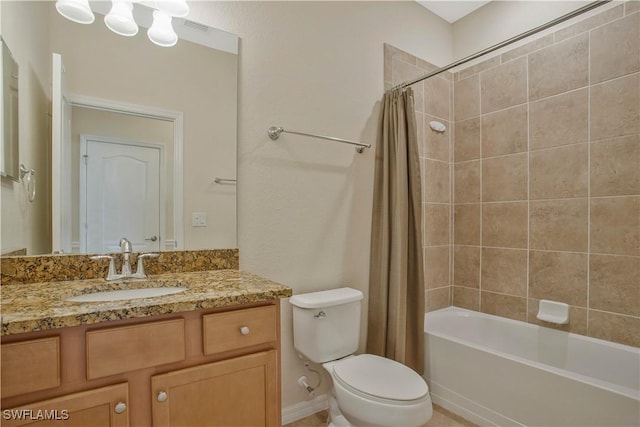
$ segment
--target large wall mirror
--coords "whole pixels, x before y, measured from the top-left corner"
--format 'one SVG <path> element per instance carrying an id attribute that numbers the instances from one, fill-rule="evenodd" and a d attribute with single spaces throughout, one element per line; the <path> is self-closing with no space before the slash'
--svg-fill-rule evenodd
<path id="1" fill-rule="evenodd" d="M 47 199 L 50 209 L 48 234 L 49 250 L 38 250 L 33 246 L 29 253 L 101 253 L 118 251 L 119 237 L 127 237 L 138 251 L 232 248 L 237 246 L 236 203 L 236 166 L 238 37 L 185 19 L 174 18 L 174 27 L 180 39 L 175 47 L 165 48 L 151 44 L 143 27 L 151 22 L 150 9 L 136 2 L 133 15 L 141 26 L 137 35 L 130 37 L 117 36 L 104 25 L 103 15 L 109 10 L 110 2 L 90 2 L 97 19 L 90 25 L 76 24 L 58 14 L 52 1 L 27 2 L 3 0 L 0 4 L 3 37 L 32 41 L 46 47 L 50 66 L 49 84 L 51 147 L 47 177 L 38 176 L 39 196 Z M 47 29 L 34 31 L 32 22 L 19 26 L 14 23 L 30 16 L 46 19 Z M 3 207 L 3 233 L 11 224 L 25 220 L 6 213 Z M 21 244 L 2 241 L 3 254 Z M 14 213 L 19 216 L 30 207 L 19 203 Z M 21 156 L 32 145 L 21 141 Z M 2 193 L 9 191 L 3 184 Z"/>

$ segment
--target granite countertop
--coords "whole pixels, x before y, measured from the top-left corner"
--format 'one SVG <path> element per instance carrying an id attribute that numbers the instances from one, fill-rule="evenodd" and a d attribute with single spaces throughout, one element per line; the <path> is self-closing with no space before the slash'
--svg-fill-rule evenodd
<path id="1" fill-rule="evenodd" d="M 268 301 L 292 295 L 291 288 L 250 273 L 234 270 L 213 270 L 196 272 L 160 274 L 143 279 L 129 279 L 113 281 L 97 279 L 39 283 L 3 285 L 1 289 L 1 317 L 2 327 L 1 336 L 51 329 L 181 312 L 202 309 L 225 307 L 249 303 Z M 187 287 L 186 291 L 164 296 L 117 301 L 82 303 L 64 301 L 66 298 L 92 292 L 162 286 L 172 286 Z"/>

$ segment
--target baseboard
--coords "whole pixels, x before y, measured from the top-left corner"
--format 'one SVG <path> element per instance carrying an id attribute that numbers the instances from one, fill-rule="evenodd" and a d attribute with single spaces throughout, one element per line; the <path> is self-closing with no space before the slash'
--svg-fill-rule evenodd
<path id="1" fill-rule="evenodd" d="M 309 401 L 300 402 L 283 408 L 282 411 L 282 424 L 285 425 L 314 414 L 321 411 L 328 409 L 329 405 L 328 400 L 328 395 L 323 394 Z"/>

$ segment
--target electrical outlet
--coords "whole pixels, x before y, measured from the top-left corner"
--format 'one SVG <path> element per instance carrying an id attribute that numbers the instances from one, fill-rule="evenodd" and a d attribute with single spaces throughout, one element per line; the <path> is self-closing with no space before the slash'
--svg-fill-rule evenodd
<path id="1" fill-rule="evenodd" d="M 206 227 L 207 225 L 207 214 L 203 212 L 192 212 L 192 226 L 195 227 Z"/>

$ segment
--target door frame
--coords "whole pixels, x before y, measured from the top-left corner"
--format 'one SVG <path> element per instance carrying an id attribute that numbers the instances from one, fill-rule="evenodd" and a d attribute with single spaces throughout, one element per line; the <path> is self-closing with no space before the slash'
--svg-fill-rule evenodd
<path id="1" fill-rule="evenodd" d="M 174 127 L 173 154 L 173 171 L 172 175 L 174 187 L 173 192 L 173 239 L 165 240 L 161 250 L 184 250 L 184 242 L 183 185 L 183 146 L 184 116 L 182 112 L 141 105 L 74 94 L 70 94 L 67 98 L 71 106 L 75 106 L 138 116 L 173 122 Z M 162 194 L 160 199 L 165 200 L 167 195 Z M 59 172 L 54 168 L 53 173 Z M 163 228 L 160 233 L 165 234 Z"/>
<path id="2" fill-rule="evenodd" d="M 156 143 L 125 139 L 101 136 L 96 135 L 80 134 L 79 197 L 78 202 L 79 212 L 79 248 L 81 253 L 87 253 L 87 236 L 86 221 L 87 203 L 86 199 L 87 169 L 84 159 L 87 152 L 87 143 L 90 141 L 104 143 L 125 145 L 133 147 L 137 147 L 159 149 L 159 238 L 159 250 L 162 250 L 165 244 L 166 216 L 166 158 L 164 145 Z"/>

